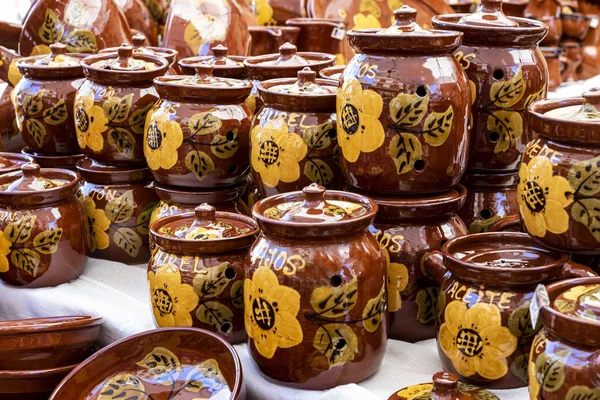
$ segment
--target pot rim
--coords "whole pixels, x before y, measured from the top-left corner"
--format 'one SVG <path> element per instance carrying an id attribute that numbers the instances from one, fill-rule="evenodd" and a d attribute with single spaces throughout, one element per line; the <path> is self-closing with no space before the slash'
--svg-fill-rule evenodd
<path id="1" fill-rule="evenodd" d="M 179 200 L 173 200 L 174 197 L 185 196 L 214 196 L 220 201 L 206 202 L 210 204 L 215 203 L 215 204 L 232 201 L 238 201 L 241 197 L 243 189 L 246 184 L 243 182 L 237 185 L 219 187 L 218 189 L 210 190 L 212 189 L 204 190 L 193 189 L 187 191 L 182 188 L 159 183 L 155 180 L 152 184 L 152 187 L 161 201 L 174 202 L 180 204 L 189 205 L 192 207 L 198 206 L 198 202 L 187 203 Z"/>
<path id="2" fill-rule="evenodd" d="M 331 93 L 327 94 L 312 95 L 292 94 L 272 91 L 271 88 L 282 85 L 289 85 L 297 82 L 299 78 L 281 78 L 262 81 L 258 86 L 258 90 L 265 106 L 289 109 L 314 110 L 322 112 L 336 113 L 336 104 L 337 90 L 335 90 Z M 316 78 L 315 83 L 322 86 L 332 87 L 337 89 L 338 84 L 334 80 Z"/>
<path id="3" fill-rule="evenodd" d="M 405 54 L 410 55 L 420 55 L 425 54 L 429 56 L 450 55 L 461 45 L 464 33 L 450 30 L 429 30 L 433 35 L 404 34 L 388 35 L 383 35 L 378 33 L 386 29 L 378 28 L 365 28 L 367 29 L 351 30 L 347 32 L 348 40 L 351 47 L 359 53 L 372 54 L 401 55 Z"/>
<path id="4" fill-rule="evenodd" d="M 86 57 L 81 62 L 85 76 L 92 81 L 108 84 L 128 84 L 151 83 L 154 78 L 164 75 L 169 67 L 169 61 L 163 57 L 145 54 L 133 53 L 131 58 L 153 63 L 157 65 L 156 69 L 148 70 L 126 70 L 122 71 L 116 70 L 107 70 L 93 66 L 94 63 L 105 60 L 113 59 L 118 57 L 118 52 L 109 52 Z"/>
<path id="5" fill-rule="evenodd" d="M 51 317 L 33 318 L 17 320 L 8 320 L 0 322 L 0 336 L 5 336 L 19 334 L 34 334 L 70 330 L 74 330 L 80 328 L 87 328 L 102 325 L 103 321 L 102 317 L 84 316 L 63 316 Z M 25 321 L 33 322 L 38 321 L 38 323 L 25 325 L 11 325 L 11 323 L 21 322 Z"/>
<path id="6" fill-rule="evenodd" d="M 324 24 L 339 27 L 346 27 L 342 19 L 330 18 L 322 18 L 300 17 L 296 17 L 294 18 L 290 18 L 285 21 L 286 25 L 299 26 L 312 25 L 315 23 Z"/>
<path id="7" fill-rule="evenodd" d="M 252 83 L 246 80 L 235 79 L 246 84 L 242 86 L 236 87 L 217 87 L 211 88 L 210 84 L 196 85 L 188 85 L 186 86 L 173 82 L 191 77 L 187 75 L 169 75 L 165 76 L 156 77 L 153 82 L 161 100 L 178 101 L 182 99 L 187 100 L 201 100 L 207 102 L 213 102 L 219 104 L 233 104 L 242 103 L 251 93 L 253 88 Z M 221 78 L 226 79 L 234 80 L 232 78 Z"/>
<path id="8" fill-rule="evenodd" d="M 71 154 L 53 154 L 55 155 L 37 153 L 28 147 L 26 146 L 21 150 L 21 154 L 32 158 L 36 162 L 41 165 L 39 161 L 42 161 L 42 164 L 50 162 L 51 163 L 57 163 L 59 164 L 51 168 L 57 168 L 70 169 L 75 168 L 76 162 L 84 157 L 83 153 Z"/>
<path id="9" fill-rule="evenodd" d="M 226 57 L 238 63 L 238 65 L 228 65 L 210 64 L 213 68 L 213 75 L 216 77 L 226 77 L 239 79 L 243 79 L 247 75 L 246 71 L 246 67 L 243 63 L 246 58 L 245 56 L 239 56 L 227 55 Z M 179 66 L 184 69 L 193 70 L 200 64 L 205 63 L 213 58 L 212 54 L 207 56 L 193 56 L 184 58 L 178 61 Z"/>
<path id="10" fill-rule="evenodd" d="M 276 60 L 280 57 L 280 53 L 275 53 L 263 55 L 247 57 L 243 64 L 248 68 L 250 75 L 252 75 L 251 71 L 275 71 L 282 70 L 299 71 L 305 67 L 309 67 L 314 70 L 317 71 L 329 66 L 333 66 L 336 60 L 336 56 L 331 54 L 315 52 L 298 52 L 295 54 L 309 61 L 309 64 L 303 65 L 273 65 L 263 64 L 264 62 Z"/>
<path id="11" fill-rule="evenodd" d="M 501 190 L 499 189 L 507 190 L 516 189 L 518 182 L 518 175 L 519 171 L 512 171 L 496 173 L 482 173 L 474 171 L 467 171 L 463 176 L 461 183 L 469 190 L 485 189 L 496 190 Z"/>
<path id="12" fill-rule="evenodd" d="M 0 174 L 3 174 L 13 172 L 20 170 L 21 165 L 30 162 L 34 162 L 33 158 L 29 155 L 22 153 L 0 152 L 0 160 L 3 159 L 10 161 L 13 164 L 0 168 Z"/>
<path id="13" fill-rule="evenodd" d="M 16 65 L 19 71 L 25 78 L 35 80 L 62 80 L 80 78 L 84 78 L 85 77 L 81 61 L 91 55 L 82 53 L 68 53 L 67 55 L 71 57 L 80 59 L 80 64 L 76 65 L 62 66 L 34 65 L 33 63 L 38 60 L 48 57 L 48 54 L 46 54 L 21 58 L 16 61 Z"/>
<path id="14" fill-rule="evenodd" d="M 82 180 L 81 176 L 77 173 L 68 169 L 60 168 L 40 168 L 40 172 L 45 174 L 46 178 L 59 177 L 70 180 L 62 186 L 58 186 L 41 190 L 34 190 L 21 192 L 17 191 L 12 192 L 0 191 L 0 205 L 8 205 L 23 208 L 41 208 L 55 203 L 64 201 L 71 197 L 75 196 L 76 193 Z M 0 175 L 0 184 L 16 176 L 22 175 L 21 170 Z M 42 199 L 35 203 L 30 203 L 31 196 L 42 195 Z"/>
<path id="15" fill-rule="evenodd" d="M 131 168 L 104 164 L 88 157 L 84 157 L 76 162 L 76 168 L 85 181 L 92 183 L 110 184 L 117 184 L 146 182 L 150 183 L 154 177 L 148 167 L 142 167 L 132 166 Z M 91 168 L 95 165 L 99 167 L 97 169 Z"/>
<path id="16" fill-rule="evenodd" d="M 46 369 L 36 370 L 8 370 L 0 371 L 0 380 L 9 379 L 31 379 L 48 378 L 52 377 L 56 375 L 65 375 L 70 371 L 74 370 L 80 363 L 64 366 Z"/>

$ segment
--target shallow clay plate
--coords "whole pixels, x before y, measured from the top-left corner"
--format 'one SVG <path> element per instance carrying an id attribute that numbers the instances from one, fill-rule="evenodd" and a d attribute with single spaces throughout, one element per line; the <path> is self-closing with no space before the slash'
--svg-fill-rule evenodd
<path id="1" fill-rule="evenodd" d="M 136 335 L 117 342 L 103 349 L 86 360 L 62 381 L 51 396 L 50 400 L 93 400 L 120 399 L 187 400 L 208 398 L 212 400 L 245 399 L 245 389 L 242 378 L 241 362 L 233 347 L 222 339 L 205 330 L 190 328 L 165 328 Z"/>

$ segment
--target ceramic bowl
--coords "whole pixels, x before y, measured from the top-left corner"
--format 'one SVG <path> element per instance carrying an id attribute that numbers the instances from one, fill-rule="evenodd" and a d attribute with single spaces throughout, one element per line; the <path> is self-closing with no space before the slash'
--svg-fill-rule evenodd
<path id="1" fill-rule="evenodd" d="M 21 371 L 0 371 L 0 398 L 3 400 L 47 400 L 49 395 L 56 387 L 64 377 L 70 373 L 77 365 L 66 366 L 48 369 Z"/>
<path id="2" fill-rule="evenodd" d="M 178 391 L 177 400 L 188 400 L 202 398 L 245 400 L 245 390 L 240 359 L 233 347 L 222 339 L 207 331 L 191 328 L 163 328 L 142 333 L 116 342 L 97 352 L 72 371 L 59 385 L 50 397 L 50 400 L 79 400 L 132 399 L 125 394 L 144 392 L 146 396 L 132 397 L 159 400 L 168 399 L 171 391 Z"/>
<path id="3" fill-rule="evenodd" d="M 563 13 L 561 15 L 563 34 L 563 38 L 570 38 L 580 40 L 584 39 L 590 27 L 590 23 L 591 19 L 584 14 L 576 13 Z"/>

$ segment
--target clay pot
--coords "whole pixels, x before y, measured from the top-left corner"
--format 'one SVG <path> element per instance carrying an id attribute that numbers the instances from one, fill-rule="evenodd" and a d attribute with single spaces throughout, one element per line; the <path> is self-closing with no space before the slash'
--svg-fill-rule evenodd
<path id="1" fill-rule="evenodd" d="M 600 50 L 600 16 L 588 16 L 590 19 L 590 27 L 586 36 L 582 41 L 583 61 L 578 71 L 579 79 L 589 79 L 599 74 L 600 74 L 600 56 L 599 58 Z"/>
<path id="2" fill-rule="evenodd" d="M 168 15 L 170 8 L 171 0 L 144 0 L 144 2 L 150 12 L 152 19 L 157 22 L 158 28 L 158 32 L 164 40 L 164 31 Z"/>
<path id="3" fill-rule="evenodd" d="M 197 66 L 197 76 L 168 76 L 155 79 L 155 83 L 160 99 L 149 112 L 144 135 L 144 153 L 149 166 L 156 180 L 162 184 L 190 188 L 209 189 L 239 184 L 245 180 L 250 166 L 249 153 L 250 131 L 253 114 L 244 102 L 251 92 L 252 84 L 247 81 L 213 77 L 211 65 Z"/>
<path id="4" fill-rule="evenodd" d="M 540 317 L 544 326 L 535 338 L 532 348 L 529 371 L 529 388 L 532 398 L 541 398 L 551 400 L 593 397 L 600 386 L 600 378 L 598 374 L 600 367 L 600 314 L 597 301 L 599 294 L 600 278 L 581 278 L 561 281 L 547 286 L 547 296 L 537 296 L 543 305 Z M 552 374 L 553 379 L 544 378 Z"/>
<path id="5" fill-rule="evenodd" d="M 565 82 L 570 83 L 579 81 L 579 77 L 577 71 L 583 60 L 583 51 L 582 47 L 579 42 L 571 41 L 567 41 L 565 42 L 561 42 L 560 46 L 564 54 L 568 60 L 568 68 L 563 69 L 562 77 L 562 81 Z"/>
<path id="6" fill-rule="evenodd" d="M 50 394 L 57 386 L 77 365 L 71 365 L 48 369 L 20 371 L 0 371 L 0 395 L 3 400 L 46 400 Z"/>
<path id="7" fill-rule="evenodd" d="M 502 5 L 504 13 L 508 16 L 524 18 L 526 13 L 527 8 L 530 0 L 504 0 Z"/>
<path id="8" fill-rule="evenodd" d="M 269 80 L 259 84 L 260 97 L 264 102 L 264 106 L 253 121 L 250 145 L 250 158 L 253 180 L 261 195 L 265 197 L 276 194 L 299 190 L 312 183 L 317 183 L 329 189 L 342 189 L 344 184 L 343 177 L 336 160 L 338 146 L 335 116 L 337 84 L 328 80 L 316 79 L 316 72 L 307 67 L 298 73 L 298 78 Z"/>
<path id="9" fill-rule="evenodd" d="M 254 26 L 248 28 L 249 32 L 252 37 L 252 42 L 250 56 L 257 56 L 275 53 L 280 46 L 286 43 L 290 43 L 295 44 L 298 38 L 301 28 L 288 26 Z"/>
<path id="10" fill-rule="evenodd" d="M 0 80 L 0 150 L 7 152 L 18 152 L 23 148 L 24 144 L 22 137 L 17 126 L 15 115 L 15 110 L 11 100 L 11 94 L 14 88 L 8 83 Z"/>
<path id="11" fill-rule="evenodd" d="M 171 0 L 169 13 L 166 21 L 163 46 L 177 50 L 180 58 L 210 54 L 210 49 L 216 45 L 222 44 L 228 48 L 231 55 L 248 55 L 251 41 L 246 20 L 242 14 L 242 10 L 236 1 L 226 0 L 199 2 L 192 0 Z"/>
<path id="12" fill-rule="evenodd" d="M 457 373 L 463 380 L 483 387 L 501 389 L 526 386 L 527 360 L 534 336 L 540 328 L 532 326 L 529 311 L 530 302 L 537 285 L 544 284 L 571 277 L 595 275 L 589 268 L 568 264 L 568 256 L 542 248 L 525 233 L 504 232 L 475 234 L 451 240 L 444 245 L 441 252 L 434 252 L 425 259 L 425 267 L 440 282 L 442 290 L 438 303 L 437 328 L 438 352 L 445 370 Z"/>
<path id="13" fill-rule="evenodd" d="M 423 266 L 423 261 L 431 251 L 438 250 L 450 239 L 466 235 L 469 231 L 457 213 L 465 201 L 468 192 L 460 185 L 448 191 L 439 194 L 398 198 L 387 196 L 370 196 L 380 208 L 370 230 L 382 247 L 387 263 L 387 285 L 388 307 L 390 321 L 388 334 L 390 338 L 404 341 L 413 342 L 434 338 L 435 334 L 436 305 L 440 288 L 438 283 Z"/>
<path id="14" fill-rule="evenodd" d="M 139 33 L 134 35 L 131 39 L 134 54 L 144 54 L 156 56 L 164 58 L 169 62 L 169 67 L 172 68 L 175 64 L 176 59 L 178 52 L 172 49 L 164 47 L 148 46 L 146 42 L 147 37 L 144 35 Z M 114 53 L 119 51 L 119 47 L 113 47 L 104 49 L 99 52 L 100 54 L 109 53 Z"/>
<path id="15" fill-rule="evenodd" d="M 240 343 L 246 339 L 246 332 L 244 328 L 244 273 L 248 266 L 248 250 L 256 238 L 259 230 L 255 222 L 249 217 L 231 213 L 217 211 L 207 203 L 196 207 L 194 212 L 166 217 L 151 224 L 151 236 L 158 249 L 148 264 L 148 278 L 153 314 L 158 327 L 200 327 L 217 333 L 230 343 Z M 169 283 L 177 281 L 177 286 Z"/>
<path id="16" fill-rule="evenodd" d="M 77 91 L 75 101 L 75 122 L 78 142 L 83 154 L 105 164 L 129 166 L 144 166 L 145 162 L 143 151 L 142 135 L 147 114 L 158 99 L 152 80 L 166 72 L 169 63 L 164 58 L 150 55 L 134 53 L 131 46 L 121 46 L 117 53 L 109 53 L 88 57 L 81 62 L 87 79 Z"/>
<path id="17" fill-rule="evenodd" d="M 115 0 L 117 4 L 124 14 L 132 31 L 138 32 L 148 39 L 149 43 L 155 47 L 158 43 L 158 39 L 159 29 L 158 22 L 152 18 L 151 12 L 144 2 L 144 0 Z"/>
<path id="18" fill-rule="evenodd" d="M 263 231 L 250 251 L 250 265 L 246 270 L 244 292 L 246 320 L 249 353 L 264 375 L 282 384 L 303 389 L 322 390 L 345 384 L 360 382 L 377 371 L 382 362 L 387 340 L 387 321 L 385 287 L 386 275 L 386 262 L 377 241 L 367 230 L 377 211 L 377 206 L 372 200 L 360 195 L 334 191 L 325 192 L 323 187 L 313 184 L 300 191 L 262 199 L 253 207 L 253 215 Z"/>
<path id="19" fill-rule="evenodd" d="M 161 185 L 155 182 L 154 187 L 156 194 L 160 200 L 159 204 L 152 213 L 150 221 L 151 224 L 158 220 L 169 216 L 192 212 L 200 204 L 208 203 L 212 205 L 217 211 L 221 211 L 246 215 L 250 215 L 250 210 L 243 200 L 242 195 L 245 185 L 243 184 L 235 186 L 219 188 L 216 190 L 208 190 L 204 191 L 194 190 L 185 190 L 185 188 L 178 188 Z"/>
<path id="20" fill-rule="evenodd" d="M 340 148 L 340 165 L 348 184 L 366 191 L 393 193 L 415 193 L 447 190 L 458 183 L 466 167 L 469 137 L 470 94 L 468 80 L 452 53 L 460 46 L 462 34 L 448 31 L 424 31 L 415 22 L 416 10 L 404 5 L 395 12 L 396 23 L 387 29 L 362 29 L 348 32 L 349 42 L 358 53 L 348 64 L 341 78 L 337 101 L 338 141 Z"/>
<path id="21" fill-rule="evenodd" d="M 343 53 L 343 46 L 345 42 L 345 26 L 340 19 L 314 18 L 296 18 L 285 21 L 288 26 L 300 27 L 300 34 L 296 43 L 299 52 L 319 52 L 337 55 L 337 64 L 342 65 L 346 62 Z"/>
<path id="22" fill-rule="evenodd" d="M 67 169 L 77 172 L 76 163 L 84 157 L 83 154 L 65 155 L 53 155 L 41 154 L 33 152 L 28 148 L 26 147 L 22 149 L 21 153 L 26 156 L 31 158 L 35 163 L 39 164 L 41 168 L 54 168 Z"/>
<path id="23" fill-rule="evenodd" d="M 454 12 L 459 13 L 471 13 L 475 11 L 477 7 L 477 3 L 471 0 L 447 0 L 447 3 L 453 8 Z"/>
<path id="24" fill-rule="evenodd" d="M 528 116 L 531 129 L 541 136 L 528 144 L 519 173 L 518 199 L 521 218 L 527 231 L 546 246 L 571 253 L 600 254 L 600 230 L 598 226 L 599 210 L 595 205 L 600 199 L 600 182 L 596 177 L 600 172 L 600 115 L 597 110 L 600 106 L 600 89 L 593 89 L 583 94 L 584 98 L 540 102 L 530 107 Z"/>
<path id="25" fill-rule="evenodd" d="M 0 175 L 12 172 L 19 171 L 24 164 L 28 163 L 33 161 L 31 157 L 17 153 L 12 153 L 0 152 Z"/>
<path id="26" fill-rule="evenodd" d="M 294 18 L 302 18 L 307 17 L 307 0 L 256 0 L 257 8 L 260 8 L 263 3 L 267 3 L 272 9 L 273 21 L 279 24 L 283 24 L 288 20 Z M 259 10 L 258 20 L 261 20 L 261 14 Z"/>
<path id="27" fill-rule="evenodd" d="M 453 400 L 475 400 L 479 399 L 494 400 L 500 400 L 497 396 L 488 391 L 475 386 L 459 382 L 459 377 L 451 372 L 438 372 L 433 377 L 433 383 L 420 384 L 407 387 L 396 392 L 387 399 L 390 400 L 412 400 L 419 397 L 430 398 L 433 400 L 440 400 L 444 399 Z"/>
<path id="28" fill-rule="evenodd" d="M 562 83 L 562 73 L 568 70 L 568 60 L 563 57 L 563 50 L 557 47 L 553 48 L 551 47 L 545 48 L 541 48 L 541 49 L 547 65 L 548 69 L 548 90 L 552 91 L 558 88 Z"/>
<path id="29" fill-rule="evenodd" d="M 543 46 L 553 47 L 557 46 L 562 36 L 561 4 L 561 0 L 530 0 L 526 9 L 525 13 L 527 17 L 540 21 L 547 25 L 549 29 L 547 35 L 542 39 L 541 44 Z"/>
<path id="30" fill-rule="evenodd" d="M 29 57 L 21 59 L 16 63 L 23 77 L 15 88 L 13 93 L 17 118 L 16 121 L 24 142 L 32 151 L 47 154 L 66 155 L 79 153 L 79 147 L 76 136 L 73 109 L 75 93 L 84 80 L 84 76 L 80 63 L 83 58 L 81 54 L 66 55 L 66 46 L 60 43 L 55 43 L 50 46 L 52 53 L 48 55 Z"/>
<path id="31" fill-rule="evenodd" d="M 108 166 L 85 157 L 77 163 L 77 169 L 83 178 L 83 182 L 79 192 L 79 198 L 82 203 L 87 219 L 89 233 L 90 253 L 91 257 L 129 264 L 137 264 L 146 263 L 149 259 L 148 237 L 150 218 L 154 209 L 158 203 L 158 199 L 154 191 L 149 185 L 152 180 L 152 176 L 149 170 L 145 168 L 136 169 L 123 167 Z"/>
<path id="32" fill-rule="evenodd" d="M 188 57 L 179 61 L 179 65 L 184 75 L 194 75 L 196 66 L 209 65 L 213 67 L 213 74 L 215 77 L 219 77 L 239 79 L 245 79 L 247 75 L 246 69 L 243 63 L 246 57 L 238 56 L 228 56 L 228 48 L 220 45 L 211 48 L 213 55 L 207 56 Z"/>
<path id="33" fill-rule="evenodd" d="M 548 75 L 543 56 L 537 45 L 549 30 L 543 23 L 526 19 L 505 17 L 501 12 L 501 3 L 497 0 L 483 0 L 481 11 L 470 16 L 460 22 L 464 16 L 456 15 L 444 15 L 436 17 L 432 20 L 434 27 L 441 29 L 453 29 L 464 33 L 463 45 L 459 48 L 455 55 L 464 69 L 469 79 L 474 101 L 472 109 L 472 131 L 467 169 L 483 172 L 487 171 L 495 173 L 513 171 L 517 169 L 526 145 L 533 137 L 533 133 L 524 121 L 527 106 L 537 99 L 545 98 L 548 85 Z"/>
<path id="34" fill-rule="evenodd" d="M 320 77 L 326 79 L 330 79 L 338 82 L 342 75 L 346 67 L 346 65 L 336 65 L 336 66 L 325 68 L 320 71 L 319 72 Z"/>
<path id="35" fill-rule="evenodd" d="M 0 21 L 0 46 L 9 48 L 9 49 L 17 51 L 18 49 L 18 44 L 21 33 L 23 26 L 20 24 L 13 23 L 6 21 Z"/>
<path id="36" fill-rule="evenodd" d="M 466 173 L 461 182 L 467 189 L 467 193 L 465 205 L 459 210 L 458 214 L 468 227 L 468 231 L 472 234 L 477 233 L 488 232 L 493 224 L 508 216 L 518 215 L 517 194 L 516 189 L 519 175 L 515 172 L 500 174 L 490 174 Z"/>
<path id="37" fill-rule="evenodd" d="M 75 279 L 82 273 L 87 260 L 88 244 L 86 227 L 83 208 L 75 197 L 81 179 L 75 172 L 59 169 L 40 169 L 38 164 L 28 163 L 21 166 L 21 171 L 0 175 L 0 229 L 4 234 L 0 263 L 0 279 L 9 284 L 27 288 L 33 288 L 55 286 Z"/>
<path id="38" fill-rule="evenodd" d="M 19 42 L 19 53 L 23 55 L 34 55 L 50 53 L 48 45 L 58 42 L 65 44 L 69 53 L 95 53 L 99 50 L 107 47 L 118 46 L 124 43 L 129 43 L 131 33 L 125 17 L 115 2 L 106 0 L 79 0 L 75 1 L 55 0 L 38 0 L 32 4 L 25 18 Z"/>
<path id="39" fill-rule="evenodd" d="M 591 19 L 584 14 L 576 13 L 561 13 L 562 27 L 562 38 L 579 40 L 583 40 L 587 34 L 590 27 L 590 23 Z"/>

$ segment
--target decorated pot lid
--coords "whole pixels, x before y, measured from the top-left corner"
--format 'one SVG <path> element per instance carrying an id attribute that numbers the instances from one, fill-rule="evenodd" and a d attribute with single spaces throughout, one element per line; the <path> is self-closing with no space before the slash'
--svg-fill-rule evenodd
<path id="1" fill-rule="evenodd" d="M 120 184 L 142 182 L 148 182 L 152 181 L 152 175 L 149 169 L 145 168 L 118 166 L 107 165 L 86 157 L 77 162 L 76 167 L 78 171 L 82 176 L 84 180 L 92 183 L 107 184 Z"/>
<path id="2" fill-rule="evenodd" d="M 581 285 L 570 288 L 559 295 L 551 305 L 554 309 L 562 313 L 576 318 L 594 322 L 600 322 L 600 284 L 588 284 L 586 285 Z"/>
<path id="3" fill-rule="evenodd" d="M 145 54 L 163 57 L 168 60 L 172 65 L 178 53 L 177 51 L 169 48 L 149 46 L 146 46 L 146 36 L 140 33 L 138 33 L 132 36 L 132 45 L 134 53 Z M 112 52 L 118 52 L 119 47 L 112 47 L 100 50 L 99 52 L 100 54 Z M 128 46 L 128 44 L 124 42 L 123 46 Z"/>
<path id="4" fill-rule="evenodd" d="M 481 2 L 481 6 L 474 13 L 463 16 L 457 23 L 462 24 L 476 26 L 516 27 L 519 26 L 519 23 L 507 17 L 502 10 L 502 0 L 485 0 Z"/>
<path id="5" fill-rule="evenodd" d="M 68 77 L 70 78 L 83 77 L 83 71 L 81 66 L 81 62 L 87 55 L 82 54 L 68 53 L 65 45 L 61 43 L 54 43 L 49 46 L 51 53 L 43 55 L 22 58 L 17 61 L 17 66 L 20 73 L 29 78 L 42 79 L 48 79 L 58 77 Z"/>
<path id="6" fill-rule="evenodd" d="M 375 28 L 359 29 L 354 29 L 348 32 L 349 44 L 360 53 L 370 52 L 402 54 L 425 54 L 429 55 L 440 54 L 450 54 L 460 45 L 462 34 L 454 31 L 428 30 L 423 29 L 416 23 L 417 11 L 409 6 L 405 5 L 394 11 L 395 22 L 389 27 L 382 29 Z"/>
<path id="7" fill-rule="evenodd" d="M 486 390 L 480 388 L 476 386 L 460 382 L 458 376 L 453 373 L 447 372 L 438 372 L 433 377 L 433 383 L 419 384 L 402 389 L 390 396 L 388 400 L 411 400 L 430 399 L 459 400 L 478 400 L 482 399 L 491 400 L 500 400 L 497 396 Z"/>
<path id="8" fill-rule="evenodd" d="M 213 55 L 191 57 L 185 58 L 179 61 L 179 64 L 185 74 L 194 74 L 196 66 L 201 65 L 209 65 L 213 67 L 213 72 L 214 76 L 241 79 L 246 77 L 246 68 L 243 62 L 246 58 L 241 56 L 228 56 L 228 48 L 222 45 L 219 45 L 211 48 Z"/>
<path id="9" fill-rule="evenodd" d="M 0 152 L 0 175 L 11 172 L 20 170 L 23 165 L 33 161 L 31 157 L 22 154 L 16 153 Z"/>
<path id="10" fill-rule="evenodd" d="M 336 96 L 337 91 L 337 86 L 324 81 L 318 82 L 316 78 L 316 72 L 307 67 L 298 72 L 298 79 L 292 83 L 281 81 L 265 90 L 282 94 L 309 96 L 330 95 Z"/>

